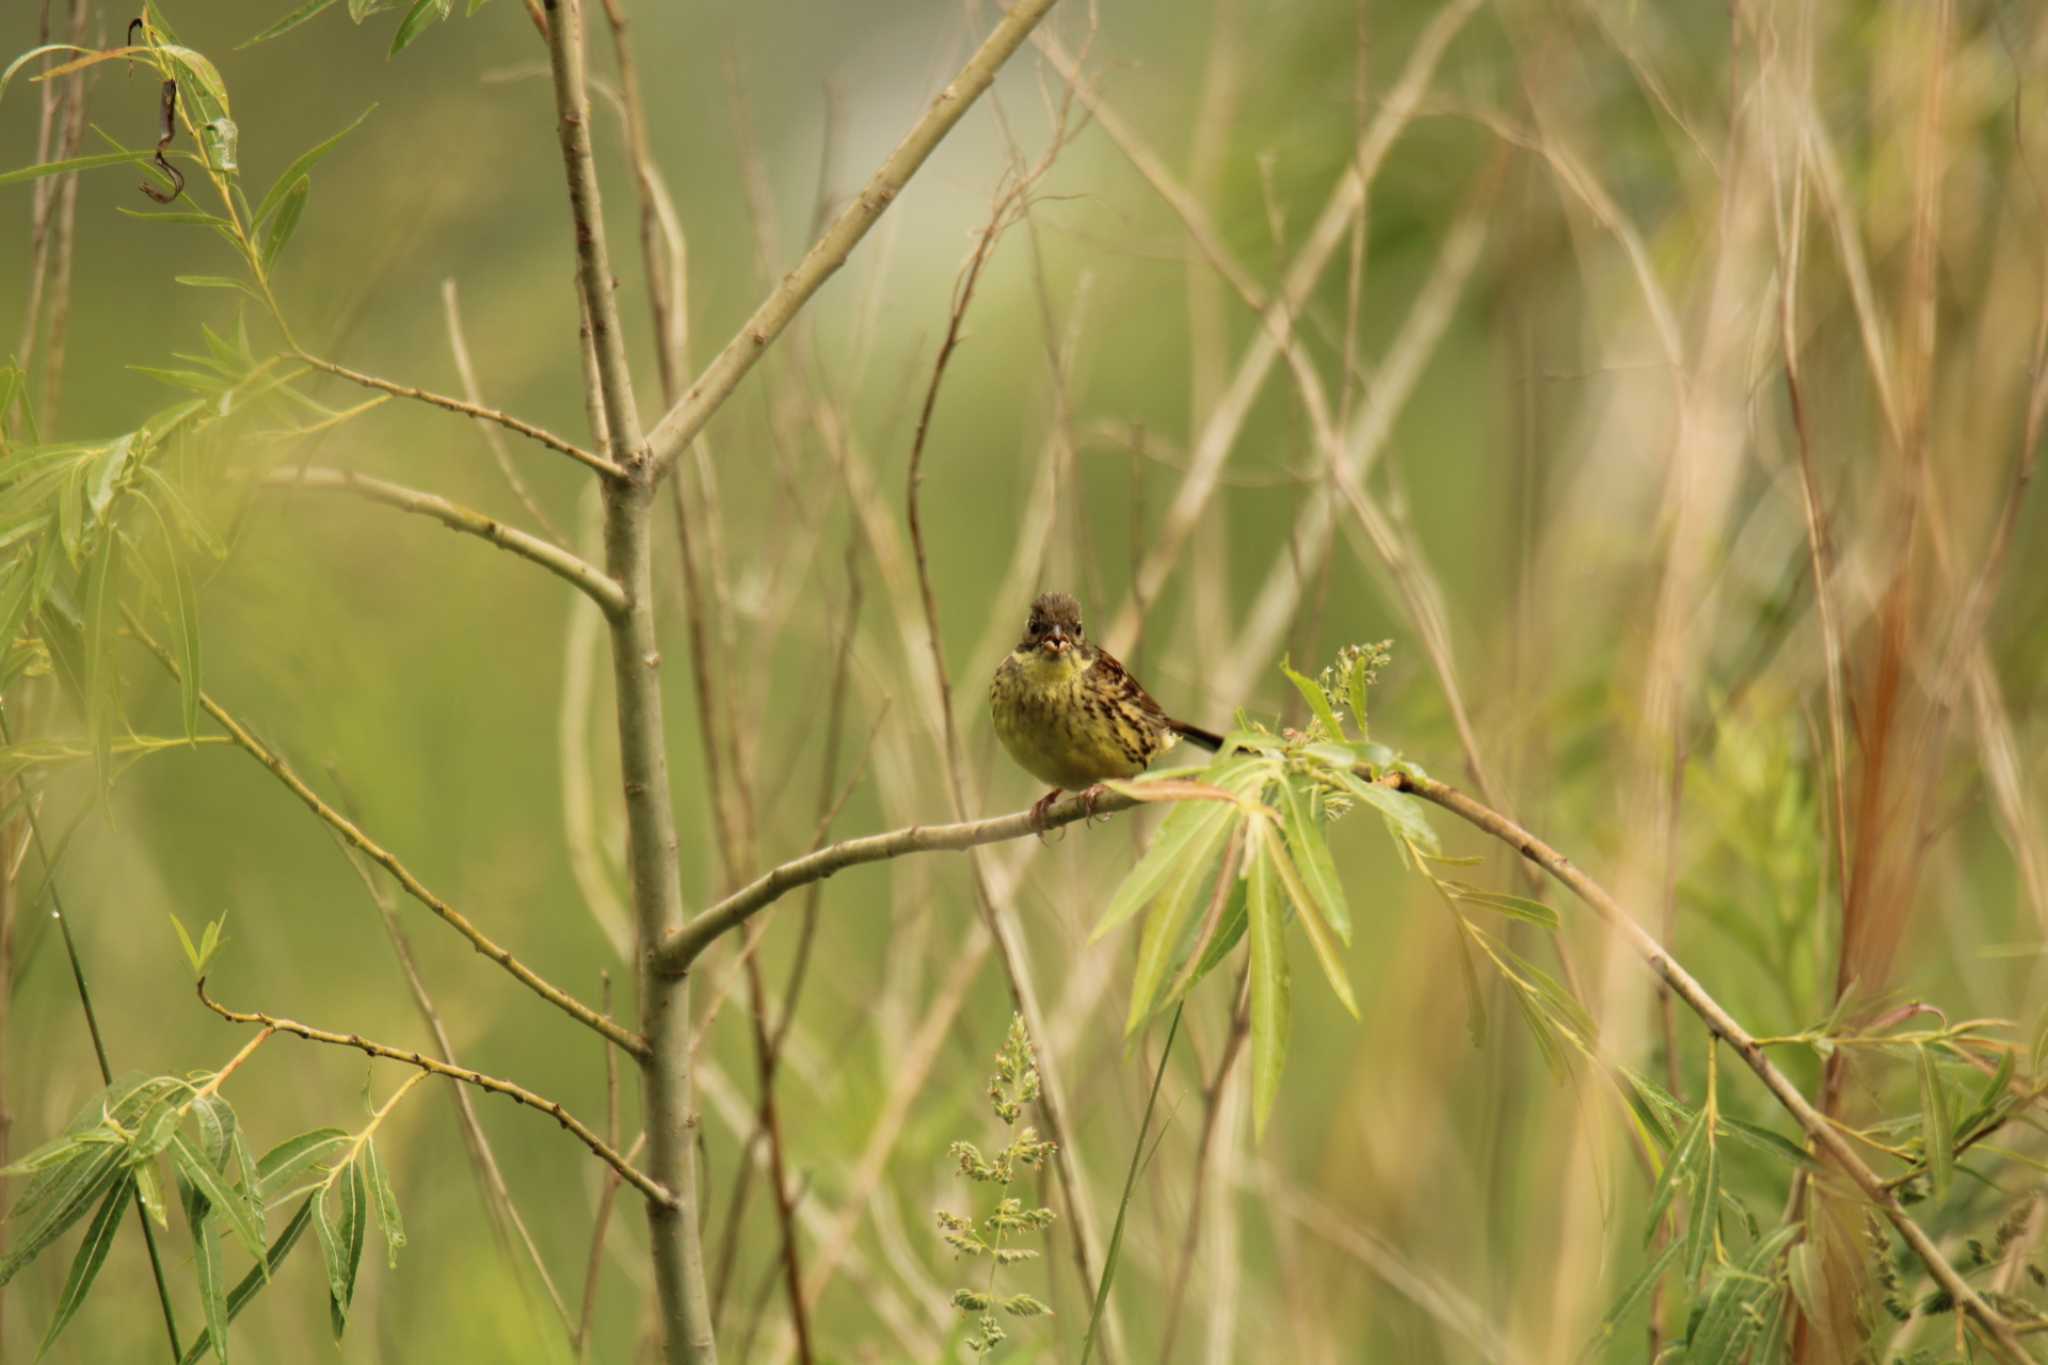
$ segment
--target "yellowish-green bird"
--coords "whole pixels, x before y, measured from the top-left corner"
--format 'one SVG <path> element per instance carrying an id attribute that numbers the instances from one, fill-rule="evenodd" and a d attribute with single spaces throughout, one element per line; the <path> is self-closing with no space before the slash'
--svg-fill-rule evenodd
<path id="1" fill-rule="evenodd" d="M 1047 593 L 1033 601 L 1023 637 L 995 673 L 989 698 L 995 732 L 1017 764 L 1054 788 L 1033 807 L 1033 822 L 1040 824 L 1062 790 L 1083 791 L 1104 780 L 1133 778 L 1181 738 L 1214 752 L 1222 746 L 1221 736 L 1170 717 L 1113 656 L 1086 640 L 1076 599 L 1064 593 Z"/>

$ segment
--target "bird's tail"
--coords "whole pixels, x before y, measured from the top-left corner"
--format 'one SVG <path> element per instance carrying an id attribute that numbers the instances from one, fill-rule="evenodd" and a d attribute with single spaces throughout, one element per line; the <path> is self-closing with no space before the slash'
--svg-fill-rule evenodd
<path id="1" fill-rule="evenodd" d="M 1189 742 L 1212 752 L 1220 751 L 1223 744 L 1222 737 L 1212 732 L 1190 724 L 1170 719 L 1169 724 L 1172 730 L 1183 739 Z"/>

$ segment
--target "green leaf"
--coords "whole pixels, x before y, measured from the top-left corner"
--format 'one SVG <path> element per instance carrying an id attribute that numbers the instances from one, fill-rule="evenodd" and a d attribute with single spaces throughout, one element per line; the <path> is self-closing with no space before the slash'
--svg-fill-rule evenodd
<path id="1" fill-rule="evenodd" d="M 1413 844 L 1430 855 L 1440 855 L 1441 847 L 1437 834 L 1427 820 L 1422 802 L 1410 795 L 1379 784 L 1366 782 L 1347 769 L 1333 767 L 1325 770 L 1349 793 L 1381 814 L 1397 844 Z"/>
<path id="2" fill-rule="evenodd" d="M 249 1271 L 226 1296 L 226 1317 L 230 1323 L 249 1300 L 264 1287 L 310 1223 L 314 1200 L 310 1197 L 303 1201 L 270 1247 L 263 1262 Z M 210 1329 L 202 1332 L 183 1358 L 180 1365 L 195 1365 L 212 1350 L 212 1333 Z"/>
<path id="3" fill-rule="evenodd" d="M 133 1181 L 119 1179 L 107 1193 L 85 1234 L 75 1255 L 53 1317 L 38 1349 L 37 1360 L 41 1359 L 80 1307 L 103 1265 L 114 1238 L 118 1223 L 134 1190 Z"/>
<path id="4" fill-rule="evenodd" d="M 1953 1122 L 1948 1097 L 1935 1066 L 1930 1048 L 1923 1046 L 1917 1049 L 1924 1154 L 1934 1198 L 1938 1200 L 1946 1196 L 1952 1182 L 1954 1167 Z"/>
<path id="5" fill-rule="evenodd" d="M 0 172 L 0 185 L 19 183 L 58 174 L 120 164 L 144 164 L 154 160 L 154 152 L 136 150 L 93 154 L 53 162 L 41 163 L 6 172 Z"/>
<path id="6" fill-rule="evenodd" d="M 1182 869 L 1182 857 L 1201 839 L 1228 820 L 1238 809 L 1232 804 L 1219 801 L 1185 801 L 1176 804 L 1161 823 L 1149 850 L 1123 879 L 1091 935 L 1090 942 L 1098 941 L 1150 902 Z"/>
<path id="7" fill-rule="evenodd" d="M 315 17 L 335 4 L 338 0 L 306 0 L 308 1 L 253 37 L 238 45 L 238 51 L 275 39 Z"/>
<path id="8" fill-rule="evenodd" d="M 398 1250 L 407 1242 L 394 1189 L 373 1141 L 365 1143 L 365 1161 L 370 1194 L 387 1251 L 387 1268 L 396 1270 Z"/>
<path id="9" fill-rule="evenodd" d="M 12 1220 L 14 1244 L 0 1265 L 0 1286 L 5 1286 L 19 1271 L 86 1214 L 122 1174 L 121 1150 L 105 1143 L 82 1146 L 79 1157 L 52 1172 L 47 1183 L 38 1182 L 16 1207 Z"/>
<path id="10" fill-rule="evenodd" d="M 252 229 L 260 227 L 272 212 L 276 210 L 297 182 L 308 177 L 310 170 L 344 138 L 362 124 L 377 107 L 373 103 L 341 130 L 301 154 L 283 171 L 258 204 L 251 218 Z"/>
<path id="11" fill-rule="evenodd" d="M 190 287 L 227 289 L 239 291 L 254 301 L 263 303 L 262 297 L 242 281 L 230 277 L 211 275 L 177 275 L 173 277 L 176 283 Z"/>
<path id="12" fill-rule="evenodd" d="M 1779 1228 L 1754 1248 L 1740 1270 L 1728 1266 L 1718 1275 L 1689 1337 L 1688 1361 L 1698 1365 L 1733 1365 L 1742 1360 L 1767 1318 L 1758 1306 L 1765 1297 L 1784 1293 L 1783 1281 L 1766 1273 L 1800 1229 L 1797 1224 Z"/>
<path id="13" fill-rule="evenodd" d="M 1340 880 L 1337 875 L 1332 856 L 1315 816 L 1315 791 L 1305 792 L 1288 779 L 1280 782 L 1281 808 L 1287 844 L 1307 889 L 1312 895 L 1325 921 L 1340 940 L 1347 946 L 1352 942 L 1352 923 Z"/>
<path id="14" fill-rule="evenodd" d="M 1280 667 L 1282 672 L 1295 687 L 1308 705 L 1314 718 L 1322 723 L 1329 739 L 1340 741 L 1345 738 L 1328 696 L 1320 683 L 1293 670 L 1289 659 L 1284 658 Z"/>
<path id="15" fill-rule="evenodd" d="M 194 1247 L 194 1271 L 207 1325 L 207 1331 L 218 1359 L 225 1365 L 228 1359 L 226 1330 L 228 1318 L 219 1254 L 219 1245 L 211 1230 L 211 1218 L 204 1213 L 192 1220 Z"/>
<path id="16" fill-rule="evenodd" d="M 1767 1127 L 1724 1115 L 1721 1119 L 1722 1126 L 1732 1134 L 1746 1140 L 1753 1146 L 1803 1167 L 1814 1167 L 1818 1164 L 1810 1153 L 1798 1143 Z"/>
<path id="17" fill-rule="evenodd" d="M 361 1161 L 353 1161 L 338 1184 L 340 1208 L 340 1224 L 335 1230 L 335 1247 L 340 1259 L 338 1263 L 330 1262 L 330 1316 L 335 1339 L 339 1341 L 344 1331 L 365 1241 L 367 1216 L 365 1185 Z"/>
<path id="18" fill-rule="evenodd" d="M 4 95 L 7 86 L 22 67 L 40 57 L 62 53 L 78 54 L 89 57 L 98 55 L 98 50 L 67 43 L 47 43 L 25 51 L 15 58 L 0 74 L 0 97 Z"/>
<path id="19" fill-rule="evenodd" d="M 171 554 L 175 604 L 177 611 L 177 639 L 180 665 L 181 711 L 186 738 L 196 741 L 199 737 L 200 693 L 200 635 L 196 592 L 187 563 L 174 549 Z"/>
<path id="20" fill-rule="evenodd" d="M 1160 987 L 1190 911 L 1211 872 L 1212 867 L 1233 823 L 1234 807 L 1213 802 L 1203 809 L 1203 815 L 1220 814 L 1224 819 L 1206 818 L 1179 855 L 1173 876 L 1148 915 L 1140 941 L 1125 1028 L 1127 1037 L 1135 1033 L 1152 1013 Z"/>
<path id="21" fill-rule="evenodd" d="M 203 972 L 203 963 L 198 951 L 178 916 L 173 912 L 168 916 L 173 925 L 182 948 L 188 960 L 188 963 L 196 978 Z"/>
<path id="22" fill-rule="evenodd" d="M 1334 993 L 1355 1020 L 1359 1018 L 1357 1006 L 1339 948 L 1281 843 L 1272 833 L 1269 823 L 1262 819 L 1256 822 L 1259 832 L 1256 842 L 1264 846 L 1262 855 L 1269 859 L 1281 885 L 1297 909 L 1298 916 Z"/>
<path id="23" fill-rule="evenodd" d="M 1177 976 L 1165 999 L 1160 1002 L 1160 1009 L 1179 1002 L 1194 985 L 1216 968 L 1235 948 L 1245 935 L 1248 922 L 1248 887 L 1244 877 L 1233 875 L 1233 885 L 1229 888 L 1217 929 L 1202 951 L 1201 957 L 1193 969 Z"/>
<path id="24" fill-rule="evenodd" d="M 1599 1332 L 1599 1342 L 1611 1341 L 1620 1326 L 1634 1308 L 1654 1287 L 1668 1269 L 1680 1251 L 1680 1244 L 1675 1240 L 1666 1245 L 1647 1267 L 1626 1286 L 1603 1317 Z M 1590 1346 L 1585 1354 L 1593 1354 Z"/>
<path id="25" fill-rule="evenodd" d="M 1685 1243 L 1685 1275 L 1688 1283 L 1695 1283 L 1704 1268 L 1708 1253 L 1712 1250 L 1717 1219 L 1719 1196 L 1718 1145 L 1710 1125 L 1704 1135 L 1704 1158 L 1699 1177 L 1691 1191 L 1692 1206 Z"/>
<path id="26" fill-rule="evenodd" d="M 386 57 L 395 57 L 421 34 L 429 24 L 447 18 L 451 7 L 450 0 L 416 0 L 401 22 L 392 40 Z"/>
<path id="27" fill-rule="evenodd" d="M 1706 1112 L 1703 1106 L 1693 1117 L 1673 1150 L 1653 1191 L 1646 1220 L 1646 1241 L 1655 1235 L 1656 1230 L 1678 1190 L 1692 1181 L 1691 1169 L 1700 1151 Z"/>
<path id="28" fill-rule="evenodd" d="M 1558 930 L 1561 924 L 1559 913 L 1554 907 L 1539 901 L 1509 894 L 1486 891 L 1457 882 L 1444 882 L 1449 894 L 1461 903 L 1487 908 L 1552 931 Z"/>
<path id="29" fill-rule="evenodd" d="M 1349 694 L 1348 698 L 1361 742 L 1369 742 L 1367 669 L 1361 666 L 1351 668 L 1346 680 Z"/>
<path id="30" fill-rule="evenodd" d="M 288 243 L 300 220 L 310 191 L 310 179 L 302 175 L 286 192 L 266 228 L 261 249 L 261 257 L 266 269 L 272 266 Z"/>
<path id="31" fill-rule="evenodd" d="M 1290 984 L 1281 912 L 1274 895 L 1272 862 L 1248 845 L 1249 870 L 1247 899 L 1250 940 L 1250 1000 L 1255 1136 L 1262 1138 L 1276 1097 L 1288 1050 L 1290 1022 Z"/>
<path id="32" fill-rule="evenodd" d="M 204 125 L 226 117 L 230 114 L 229 100 L 223 79 L 212 61 L 198 50 L 173 43 L 159 43 L 153 51 L 169 59 L 175 69 L 182 69 L 181 91 L 194 122 Z"/>
<path id="33" fill-rule="evenodd" d="M 144 1161 L 134 1165 L 131 1170 L 138 1197 L 143 1207 L 150 1217 L 159 1227 L 168 1229 L 169 1225 L 164 1197 L 156 1165 L 151 1161 Z"/>
<path id="34" fill-rule="evenodd" d="M 179 1174 L 224 1217 L 237 1239 L 254 1259 L 262 1257 L 264 1244 L 260 1212 L 249 1192 L 238 1191 L 228 1186 L 213 1165 L 194 1150 L 188 1140 L 181 1134 L 172 1138 L 168 1149 Z"/>
<path id="35" fill-rule="evenodd" d="M 194 1098 L 190 1106 L 190 1113 L 199 1130 L 201 1153 L 214 1170 L 224 1173 L 230 1153 L 230 1137 L 235 1125 L 235 1117 L 232 1109 L 216 1095 L 202 1095 Z"/>
<path id="36" fill-rule="evenodd" d="M 342 1129 L 327 1127 L 301 1133 L 280 1143 L 264 1154 L 257 1165 L 261 1178 L 258 1193 L 266 1208 L 305 1190 L 304 1180 L 318 1172 L 317 1180 L 324 1180 L 328 1162 L 344 1155 L 352 1139 Z"/>

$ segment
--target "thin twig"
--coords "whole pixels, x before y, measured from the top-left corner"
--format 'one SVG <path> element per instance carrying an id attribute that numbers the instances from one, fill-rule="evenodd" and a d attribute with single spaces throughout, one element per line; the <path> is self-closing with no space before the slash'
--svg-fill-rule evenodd
<path id="1" fill-rule="evenodd" d="M 349 493 L 376 502 L 433 519 L 454 530 L 476 536 L 542 567 L 584 592 L 610 617 L 626 610 L 625 590 L 602 571 L 560 546 L 435 494 L 417 490 L 349 470 L 310 466 L 296 466 L 269 471 L 260 481 L 263 486 Z"/>
<path id="2" fill-rule="evenodd" d="M 539 1248 L 516 1204 L 466 1088 L 457 1085 L 452 1091 L 459 1126 L 504 1248 L 509 1253 L 505 1234 L 507 1224 L 517 1235 L 521 1246 L 566 1329 L 574 1326 Z M 424 983 L 391 894 L 380 884 L 367 861 L 333 832 L 335 839 L 375 905 L 420 1016 L 432 1034 L 440 1060 L 456 1065 L 456 1053 L 444 1022 Z M 608 1046 L 603 1049 L 608 1059 L 616 1058 L 616 1052 Z M 603 1002 L 606 1015 L 610 1013 L 608 998 Z"/>
<path id="3" fill-rule="evenodd" d="M 996 74 L 1057 0 L 1022 0 L 1006 12 L 994 30 L 844 210 L 653 429 L 648 437 L 658 469 L 672 463 L 809 299 L 842 264 L 940 142 L 993 81 Z"/>
<path id="4" fill-rule="evenodd" d="M 675 1200 L 669 1191 L 633 1166 L 623 1155 L 561 1105 L 511 1082 L 462 1066 L 442 1062 L 417 1051 L 392 1047 L 353 1033 L 346 1034 L 315 1028 L 297 1021 L 260 1012 L 234 1010 L 209 997 L 202 977 L 197 984 L 198 997 L 209 1010 L 232 1022 L 258 1025 L 321 1043 L 356 1048 L 371 1056 L 405 1063 L 431 1074 L 469 1084 L 548 1114 L 650 1200 L 673 1208 Z"/>
<path id="5" fill-rule="evenodd" d="M 565 539 L 538 503 L 520 475 L 500 434 L 498 423 L 479 424 L 478 430 L 516 498 L 552 541 L 560 545 Z M 451 276 L 443 281 L 442 296 L 451 352 L 468 402 L 482 407 L 482 394 L 468 349 L 461 317 L 456 280 Z"/>
<path id="6" fill-rule="evenodd" d="M 536 974 L 508 950 L 494 942 L 452 906 L 428 889 L 398 858 L 369 837 L 363 830 L 316 794 L 292 768 L 204 690 L 199 691 L 200 705 L 235 743 L 269 771 L 353 847 L 387 871 L 409 895 L 465 937 L 477 951 L 498 964 L 543 999 L 635 1057 L 644 1059 L 649 1048 L 645 1039 L 625 1029 Z M 165 647 L 148 634 L 131 614 L 128 626 L 174 678 L 182 678 L 181 668 Z"/>
<path id="7" fill-rule="evenodd" d="M 1894 1227 L 1952 1301 L 1984 1330 L 1997 1354 L 2011 1365 L 2031 1365 L 2011 1323 L 1990 1307 L 1911 1217 L 1882 1179 L 1863 1161 L 1840 1130 L 1771 1062 L 1763 1048 L 1617 900 L 1561 854 L 1507 818 L 1447 785 L 1402 771 L 1377 775 L 1361 768 L 1360 774 L 1427 799 L 1520 852 L 1552 875 L 1620 934 L 1711 1032 L 1733 1047 L 1815 1146 L 1832 1160 Z"/>
<path id="8" fill-rule="evenodd" d="M 415 387 L 396 383 L 355 370 L 299 350 L 296 357 L 313 367 L 372 390 L 418 401 L 479 420 L 496 424 L 570 457 L 592 469 L 615 479 L 625 478 L 625 471 L 612 461 L 584 449 L 548 431 L 496 410 Z"/>

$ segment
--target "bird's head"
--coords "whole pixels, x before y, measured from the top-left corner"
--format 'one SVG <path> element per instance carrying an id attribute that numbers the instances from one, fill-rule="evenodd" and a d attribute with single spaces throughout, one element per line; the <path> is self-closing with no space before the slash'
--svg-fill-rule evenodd
<path id="1" fill-rule="evenodd" d="M 1066 593 L 1047 593 L 1037 598 L 1032 604 L 1025 632 L 1017 647 L 1019 653 L 1037 651 L 1049 659 L 1056 659 L 1083 645 L 1084 637 L 1078 602 Z"/>

